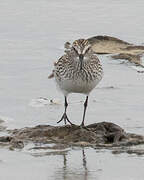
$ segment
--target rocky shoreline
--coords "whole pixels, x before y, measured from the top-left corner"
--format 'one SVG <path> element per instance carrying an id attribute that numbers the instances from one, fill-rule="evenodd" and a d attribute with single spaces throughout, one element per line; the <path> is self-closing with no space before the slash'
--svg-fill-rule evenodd
<path id="1" fill-rule="evenodd" d="M 68 147 L 73 147 L 77 146 L 82 147 L 89 147 L 101 149 L 106 148 L 106 149 L 110 149 L 115 153 L 127 152 L 144 154 L 144 150 L 133 149 L 132 151 L 126 147 L 136 146 L 137 145 L 144 144 L 144 136 L 139 135 L 130 133 L 126 133 L 123 128 L 113 123 L 109 122 L 99 122 L 101 123 L 97 123 L 91 124 L 83 128 L 79 126 L 75 125 L 71 126 L 71 125 L 60 126 L 40 125 L 33 127 L 27 127 L 20 129 L 8 130 L 6 131 L 10 134 L 7 136 L 1 136 L 0 139 L 0 146 L 3 147 L 7 147 L 11 150 L 18 149 L 22 149 L 28 144 L 32 142 L 32 143 L 36 144 L 47 145 L 47 147 L 43 147 L 49 149 L 49 144 L 54 144 L 54 146 L 50 148 L 58 149 L 61 147 L 64 149 Z M 36 146 L 32 148 L 35 149 L 39 149 L 44 148 L 41 146 Z M 112 148 L 118 148 L 117 150 Z"/>
<path id="2" fill-rule="evenodd" d="M 130 62 L 142 67 L 144 67 L 143 63 L 142 62 L 142 57 L 144 53 L 144 46 L 140 45 L 131 44 L 131 43 L 124 41 L 114 37 L 108 36 L 97 36 L 89 38 L 88 39 L 91 44 L 92 44 L 93 50 L 95 53 L 100 54 L 110 54 L 110 56 L 114 59 L 121 59 L 130 61 Z"/>

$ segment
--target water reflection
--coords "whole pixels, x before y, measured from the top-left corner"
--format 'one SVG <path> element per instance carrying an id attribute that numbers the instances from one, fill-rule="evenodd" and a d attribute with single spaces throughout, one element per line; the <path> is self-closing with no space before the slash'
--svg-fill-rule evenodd
<path id="1" fill-rule="evenodd" d="M 82 149 L 81 152 L 81 157 L 80 159 L 76 158 L 72 160 L 75 162 L 74 164 L 70 162 L 72 161 L 68 156 L 70 155 L 66 154 L 63 154 L 63 167 L 58 169 L 55 173 L 55 179 L 58 180 L 75 180 L 73 179 L 78 180 L 76 179 L 81 180 L 88 180 L 89 178 L 92 179 L 97 180 L 97 175 L 93 176 L 92 178 L 92 174 L 94 175 L 94 172 L 90 172 L 88 169 L 87 162 L 86 154 L 84 149 Z M 76 164 L 78 163 L 79 165 Z"/>
<path id="2" fill-rule="evenodd" d="M 83 166 L 85 171 L 84 171 L 85 173 L 84 176 L 85 174 L 84 179 L 85 180 L 87 180 L 88 174 L 87 164 L 86 157 L 84 149 L 82 149 L 82 153 L 83 157 L 82 155 L 83 159 Z"/>

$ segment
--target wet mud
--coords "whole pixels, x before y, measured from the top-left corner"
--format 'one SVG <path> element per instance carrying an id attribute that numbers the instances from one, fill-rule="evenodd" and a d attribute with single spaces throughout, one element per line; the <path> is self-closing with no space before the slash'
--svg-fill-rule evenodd
<path id="1" fill-rule="evenodd" d="M 135 65 L 139 65 L 143 67 L 144 67 L 141 63 L 141 56 L 139 55 L 127 54 L 121 53 L 119 54 L 110 56 L 114 59 L 122 59 L 129 60 L 127 61 L 137 64 Z"/>
<path id="2" fill-rule="evenodd" d="M 96 36 L 88 39 L 91 44 L 92 44 L 93 50 L 95 53 L 100 54 L 111 54 L 110 56 L 114 59 L 124 59 L 129 61 L 137 65 L 144 67 L 142 63 L 142 59 L 141 58 L 144 52 L 144 46 L 140 45 L 139 46 L 134 44 L 132 44 L 114 37 L 108 36 Z"/>
<path id="3" fill-rule="evenodd" d="M 40 125 L 33 127 L 27 127 L 20 129 L 8 130 L 9 135 L 7 136 L 1 136 L 0 139 L 0 146 L 4 146 L 9 147 L 10 150 L 18 149 L 22 149 L 29 143 L 31 143 L 45 145 L 53 144 L 53 146 L 36 146 L 32 148 L 35 149 L 54 149 L 58 150 L 65 149 L 69 147 L 73 147 L 77 146 L 84 147 L 90 147 L 102 149 L 102 148 L 106 148 L 110 149 L 114 147 L 128 147 L 130 146 L 144 144 L 144 136 L 134 134 L 130 133 L 126 133 L 123 128 L 113 123 L 107 122 L 99 122 L 101 123 L 96 123 L 88 125 L 89 126 L 82 127 L 74 125 L 56 126 L 44 125 Z M 142 149 L 140 153 L 144 152 Z M 120 149 L 118 149 L 118 152 L 120 152 Z"/>

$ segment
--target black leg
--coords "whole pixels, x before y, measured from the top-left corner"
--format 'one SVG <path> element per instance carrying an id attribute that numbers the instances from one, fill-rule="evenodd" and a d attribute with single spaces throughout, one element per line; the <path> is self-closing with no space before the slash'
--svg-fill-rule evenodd
<path id="1" fill-rule="evenodd" d="M 65 95 L 65 102 L 64 107 L 65 105 L 65 110 L 63 115 L 62 118 L 56 123 L 60 123 L 63 119 L 64 121 L 65 125 L 66 123 L 66 121 L 70 123 L 72 125 L 73 125 L 69 120 L 67 116 L 66 112 L 68 105 L 67 101 L 67 97 Z"/>
<path id="2" fill-rule="evenodd" d="M 85 116 L 88 103 L 88 96 L 87 96 L 85 101 L 84 104 L 84 108 L 83 119 L 81 125 L 83 128 L 84 124 Z"/>
<path id="3" fill-rule="evenodd" d="M 64 113 L 67 117 L 66 112 L 68 105 L 66 95 L 65 97 L 65 105 L 64 103 L 65 109 Z M 66 125 L 66 119 L 67 119 L 69 118 L 64 118 L 64 122 Z"/>

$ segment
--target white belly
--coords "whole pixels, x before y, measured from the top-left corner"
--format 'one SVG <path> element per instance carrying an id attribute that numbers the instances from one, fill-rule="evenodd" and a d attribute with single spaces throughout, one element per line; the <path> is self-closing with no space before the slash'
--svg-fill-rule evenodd
<path id="1" fill-rule="evenodd" d="M 88 81 L 82 81 L 81 79 L 77 79 L 77 81 L 69 80 L 64 80 L 58 81 L 56 78 L 56 81 L 61 91 L 66 95 L 70 93 L 78 93 L 89 94 L 95 86 L 99 83 L 100 79 L 95 79 L 97 80 L 86 82 Z"/>

